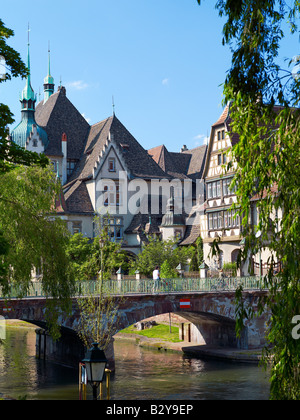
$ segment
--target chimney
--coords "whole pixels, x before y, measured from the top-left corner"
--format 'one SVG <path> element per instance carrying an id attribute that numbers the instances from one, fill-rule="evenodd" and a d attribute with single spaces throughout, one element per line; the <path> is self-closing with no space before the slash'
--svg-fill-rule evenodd
<path id="1" fill-rule="evenodd" d="M 59 86 L 58 89 L 59 92 L 60 90 L 65 97 L 66 95 L 66 88 L 63 86 Z"/>
<path id="2" fill-rule="evenodd" d="M 62 161 L 62 185 L 64 185 L 66 183 L 67 179 L 67 137 L 66 133 L 63 133 L 62 136 L 62 152 L 63 156 Z"/>
<path id="3" fill-rule="evenodd" d="M 186 145 L 183 145 L 183 146 L 180 151 L 181 153 L 187 151 L 188 151 L 188 149 Z"/>

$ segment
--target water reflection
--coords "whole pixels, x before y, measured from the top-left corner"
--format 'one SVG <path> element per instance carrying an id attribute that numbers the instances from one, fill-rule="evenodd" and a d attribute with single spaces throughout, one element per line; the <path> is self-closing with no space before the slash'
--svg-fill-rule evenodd
<path id="1" fill-rule="evenodd" d="M 121 399 L 195 399 L 268 399 L 269 393 L 269 385 L 264 371 L 257 366 L 245 364 L 237 364 L 214 361 L 204 361 L 196 359 L 185 358 L 176 353 L 162 352 L 155 350 L 146 350 L 126 342 L 115 341 L 115 352 L 118 356 L 118 369 L 112 386 L 114 395 Z M 126 386 L 124 385 L 125 381 L 121 378 L 127 375 Z"/>
<path id="2" fill-rule="evenodd" d="M 6 338 L 0 346 L 0 393 L 18 399 L 78 399 L 76 384 L 78 378 L 77 371 L 51 363 L 46 363 L 35 358 L 35 349 L 36 339 L 34 329 L 8 327 L 6 329 Z"/>
<path id="3" fill-rule="evenodd" d="M 204 361 L 182 357 L 182 354 L 140 348 L 131 342 L 115 340 L 116 371 L 111 380 L 111 400 L 118 400 L 191 400 L 208 399 L 212 400 L 225 399 L 268 399 L 269 393 L 269 385 L 264 371 L 254 365 L 225 363 L 213 361 Z M 63 367 L 53 363 L 40 361 L 35 358 L 35 331 L 8 327 L 6 339 L 0 346 L 0 392 L 15 398 L 24 397 L 28 399 L 56 400 L 60 399 L 71 400 L 78 400 L 78 370 Z"/>

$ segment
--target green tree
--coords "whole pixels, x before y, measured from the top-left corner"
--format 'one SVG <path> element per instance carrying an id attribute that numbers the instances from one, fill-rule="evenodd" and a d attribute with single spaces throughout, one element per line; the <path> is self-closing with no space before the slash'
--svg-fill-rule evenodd
<path id="1" fill-rule="evenodd" d="M 99 216 L 96 216 L 94 220 L 95 227 L 98 233 L 96 237 L 92 239 L 85 237 L 80 233 L 70 236 L 66 249 L 67 256 L 69 258 L 75 274 L 76 281 L 85 281 L 94 279 L 98 277 L 98 274 L 101 269 L 101 255 L 100 240 L 103 241 L 102 257 L 103 271 L 103 279 L 110 279 L 120 267 L 125 271 L 128 265 L 128 256 L 121 248 L 121 243 L 111 241 L 108 232 L 108 227 Z M 109 216 L 107 216 L 103 219 L 108 220 Z"/>
<path id="2" fill-rule="evenodd" d="M 199 236 L 195 242 L 195 244 L 191 246 L 191 250 L 192 254 L 190 264 L 190 271 L 199 271 L 199 267 L 202 263 L 204 259 L 203 248 L 203 240 L 201 236 Z"/>
<path id="3" fill-rule="evenodd" d="M 81 297 L 77 298 L 77 301 L 80 313 L 79 323 L 77 327 L 77 332 L 80 338 L 86 347 L 90 348 L 93 342 L 97 342 L 103 350 L 107 349 L 114 335 L 118 332 L 119 328 L 120 313 L 119 311 L 120 305 L 125 299 L 121 296 L 116 297 L 112 295 L 106 285 L 101 283 L 100 274 L 92 290 L 87 282 L 83 284 Z"/>
<path id="4" fill-rule="evenodd" d="M 300 266 L 299 262 L 300 246 L 300 202 L 299 107 L 300 78 L 295 69 L 282 69 L 278 63 L 279 45 L 285 34 L 284 23 L 289 25 L 291 33 L 296 34 L 300 3 L 296 0 L 289 7 L 284 0 L 275 1 L 265 0 L 224 1 L 220 0 L 215 3 L 220 15 L 228 17 L 223 29 L 223 44 L 231 45 L 232 55 L 232 64 L 224 82 L 224 103 L 231 101 L 231 119 L 230 134 L 238 134 L 240 142 L 232 149 L 233 160 L 238 163 L 235 180 L 245 240 L 244 259 L 267 245 L 273 256 L 270 260 L 270 269 L 265 279 L 270 294 L 260 303 L 262 308 L 268 308 L 272 314 L 267 333 L 268 346 L 264 354 L 265 361 L 271 364 L 271 399 L 300 399 L 300 340 L 296 340 L 291 336 L 293 315 L 300 314 Z M 257 226 L 249 225 L 251 198 L 256 194 L 260 199 L 258 203 L 259 219 Z M 274 276 L 274 263 L 277 259 L 282 262 L 282 270 L 279 276 Z M 241 308 L 243 296 L 242 290 L 237 290 L 238 308 Z M 294 61 L 299 64 L 299 55 Z M 239 310 L 240 314 L 245 314 L 245 310 Z M 236 325 L 242 325 L 239 319 Z M 256 235 L 259 230 L 262 235 Z"/>
<path id="5" fill-rule="evenodd" d="M 163 279 L 174 278 L 178 277 L 178 272 L 173 268 L 171 266 L 167 259 L 162 264 L 160 268 L 160 277 Z"/>
<path id="6" fill-rule="evenodd" d="M 0 193 L 0 243 L 1 262 L 0 279 L 1 292 L 4 296 L 9 297 L 13 286 L 18 292 L 20 297 L 25 296 L 32 283 L 32 274 L 36 268 L 40 270 L 43 290 L 48 299 L 48 310 L 47 314 L 50 325 L 54 326 L 59 314 L 60 309 L 68 309 L 69 298 L 73 293 L 73 273 L 65 249 L 69 234 L 65 225 L 61 219 L 55 217 L 54 209 L 55 199 L 60 192 L 60 185 L 57 184 L 55 176 L 50 168 L 46 169 L 36 166 L 27 167 L 19 166 L 5 174 L 1 174 Z"/>
<path id="7" fill-rule="evenodd" d="M 70 235 L 66 248 L 66 254 L 69 259 L 73 269 L 76 281 L 85 281 L 90 279 L 94 277 L 94 273 L 91 267 L 90 260 L 92 256 L 93 252 L 92 248 L 93 248 L 90 238 L 84 237 L 82 233 L 77 233 L 73 235 Z"/>
<path id="8" fill-rule="evenodd" d="M 127 257 L 126 252 L 122 251 L 121 244 L 110 240 L 109 236 L 105 233 L 105 244 L 103 250 L 104 279 L 110 279 L 112 275 L 115 275 L 117 270 L 121 267 L 125 271 L 127 268 Z M 92 253 L 91 265 L 93 268 L 94 277 L 97 274 L 100 268 L 99 264 L 101 252 L 99 242 L 96 237 L 93 243 L 92 249 L 93 255 Z"/>
<path id="9" fill-rule="evenodd" d="M 175 270 L 179 263 L 183 266 L 186 265 L 189 259 L 192 255 L 191 249 L 186 247 L 178 247 L 176 240 L 161 241 L 154 238 L 149 238 L 149 243 L 143 245 L 142 252 L 138 255 L 134 263 L 134 268 L 138 270 L 146 276 L 151 277 L 154 269 L 157 266 L 161 267 L 166 260 L 171 270 Z"/>
<path id="10" fill-rule="evenodd" d="M 122 296 L 115 297 L 110 293 L 110 288 L 107 284 L 107 280 L 111 278 L 111 274 L 115 274 L 116 268 L 122 266 L 125 260 L 125 254 L 121 252 L 121 245 L 110 240 L 108 227 L 109 216 L 103 217 L 95 217 L 95 224 L 98 234 L 88 248 L 89 242 L 79 235 L 71 241 L 74 245 L 79 243 L 79 246 L 73 246 L 73 252 L 68 254 L 74 257 L 79 256 L 82 265 L 86 274 L 87 270 L 92 277 L 78 278 L 81 280 L 89 280 L 94 277 L 95 282 L 92 283 L 92 290 L 90 281 L 85 281 L 81 286 L 81 296 L 77 300 L 80 313 L 80 319 L 77 332 L 86 347 L 90 348 L 93 342 L 97 342 L 103 350 L 106 350 L 110 343 L 114 334 L 118 331 L 120 315 L 119 310 L 120 305 L 124 300 Z M 84 249 L 84 257 L 79 250 Z M 101 271 L 101 270 L 103 270 L 103 277 Z"/>
<path id="11" fill-rule="evenodd" d="M 13 116 L 7 105 L 0 103 L 0 168 L 1 186 L 3 187 L 5 180 L 6 179 L 1 177 L 3 174 L 13 169 L 18 165 L 28 165 L 37 164 L 42 167 L 46 167 L 50 161 L 43 155 L 26 151 L 8 140 L 9 131 L 8 129 L 8 125 L 14 122 Z M 14 49 L 7 45 L 6 40 L 13 36 L 14 34 L 12 30 L 5 27 L 4 23 L 0 19 L 0 56 L 5 59 L 6 71 L 5 77 L 0 77 L 0 84 L 11 79 L 11 78 L 20 76 L 24 78 L 27 76 L 27 69 L 25 65 L 22 61 L 19 54 Z M 0 224 L 0 274 L 1 278 L 4 278 L 8 271 L 7 260 L 10 247 Z"/>

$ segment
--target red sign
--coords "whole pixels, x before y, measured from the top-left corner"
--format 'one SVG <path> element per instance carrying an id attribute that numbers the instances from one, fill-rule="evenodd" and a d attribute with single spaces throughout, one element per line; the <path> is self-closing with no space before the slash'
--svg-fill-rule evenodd
<path id="1" fill-rule="evenodd" d="M 184 309 L 187 308 L 191 308 L 191 304 L 190 299 L 181 299 L 180 302 L 180 308 Z"/>

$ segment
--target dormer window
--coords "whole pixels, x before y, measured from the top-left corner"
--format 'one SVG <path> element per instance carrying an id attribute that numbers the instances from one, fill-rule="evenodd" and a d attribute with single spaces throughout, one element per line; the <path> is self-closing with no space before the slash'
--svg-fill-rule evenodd
<path id="1" fill-rule="evenodd" d="M 108 163 L 108 168 L 109 172 L 116 172 L 115 163 L 115 158 L 109 158 Z"/>
<path id="2" fill-rule="evenodd" d="M 121 147 L 124 151 L 128 151 L 129 149 L 129 145 L 127 144 L 120 144 Z"/>
<path id="3" fill-rule="evenodd" d="M 78 221 L 73 221 L 72 224 L 72 232 L 73 234 L 77 234 L 82 232 L 82 222 Z"/>
<path id="4" fill-rule="evenodd" d="M 68 159 L 67 162 L 67 176 L 70 176 L 72 173 L 76 165 L 77 161 L 78 160 Z"/>

